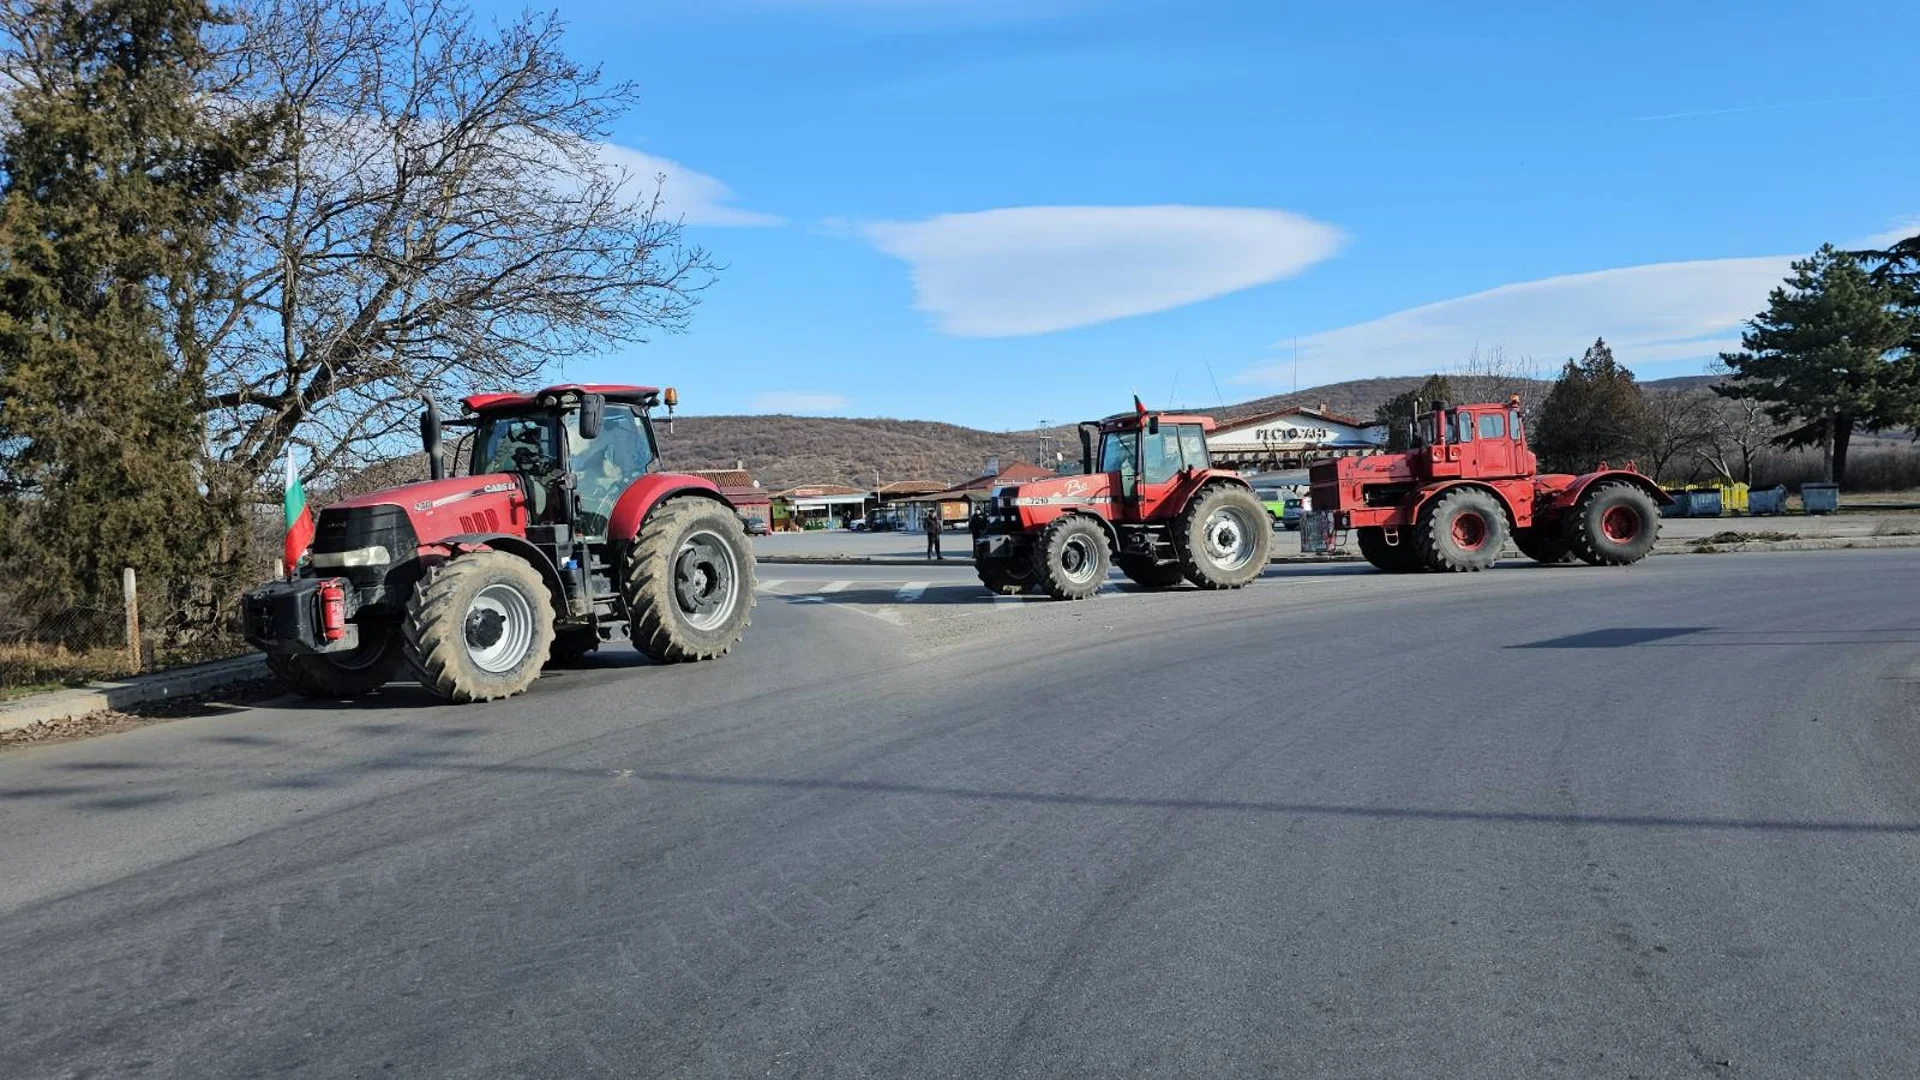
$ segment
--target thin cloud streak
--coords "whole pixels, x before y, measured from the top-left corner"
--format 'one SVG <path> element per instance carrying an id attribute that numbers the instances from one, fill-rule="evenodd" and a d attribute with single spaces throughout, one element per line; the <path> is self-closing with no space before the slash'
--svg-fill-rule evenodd
<path id="1" fill-rule="evenodd" d="M 1652 122 L 1691 118 L 1716 116 L 1842 104 L 1863 103 L 1902 99 L 1920 96 L 1920 92 L 1902 92 L 1889 94 L 1846 97 L 1793 102 L 1762 104 L 1631 117 L 1631 122 Z"/>

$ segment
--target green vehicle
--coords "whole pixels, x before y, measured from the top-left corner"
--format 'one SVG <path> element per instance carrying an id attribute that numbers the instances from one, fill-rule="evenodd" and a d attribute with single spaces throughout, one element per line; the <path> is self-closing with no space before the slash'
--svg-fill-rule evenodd
<path id="1" fill-rule="evenodd" d="M 1304 505 L 1302 496 L 1286 489 L 1266 487 L 1256 489 L 1256 494 L 1271 517 L 1273 528 L 1298 529 Z"/>

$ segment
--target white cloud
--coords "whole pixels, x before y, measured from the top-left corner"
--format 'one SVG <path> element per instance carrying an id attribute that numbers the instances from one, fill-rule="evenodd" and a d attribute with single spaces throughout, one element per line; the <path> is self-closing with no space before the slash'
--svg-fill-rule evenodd
<path id="1" fill-rule="evenodd" d="M 1364 377 L 1419 374 L 1456 367 L 1475 347 L 1503 346 L 1508 355 L 1531 356 L 1549 371 L 1568 356 L 1577 356 L 1597 337 L 1604 337 L 1625 365 L 1697 359 L 1705 362 L 1721 351 L 1738 348 L 1739 325 L 1766 306 L 1768 292 L 1783 280 L 1795 255 L 1781 255 L 1643 265 L 1523 282 L 1404 310 L 1374 320 L 1299 338 L 1302 378 L 1318 383 Z M 1290 385 L 1294 370 L 1290 352 L 1285 360 L 1252 368 L 1231 378 L 1239 384 Z"/>
<path id="2" fill-rule="evenodd" d="M 1908 215 L 1896 219 L 1892 227 L 1880 232 L 1856 239 L 1842 246 L 1851 250 L 1887 248 L 1897 242 L 1920 234 L 1920 215 Z"/>
<path id="3" fill-rule="evenodd" d="M 636 182 L 644 186 L 643 193 L 650 194 L 654 177 L 664 175 L 666 179 L 661 189 L 665 210 L 669 215 L 683 217 L 688 224 L 716 226 L 764 226 L 781 224 L 778 217 L 728 205 L 735 195 L 724 182 L 673 161 L 616 144 L 602 143 L 596 147 L 597 158 L 602 166 L 626 172 Z"/>
<path id="4" fill-rule="evenodd" d="M 1034 206 L 942 215 L 916 222 L 871 222 L 860 230 L 877 248 L 909 264 L 918 308 L 932 315 L 942 332 L 961 337 L 998 337 L 1045 333 L 1170 309 L 1284 278 L 1336 253 L 1345 239 L 1336 228 L 1288 212 L 1264 209 L 1164 205 L 1156 206 Z"/>
<path id="5" fill-rule="evenodd" d="M 803 390 L 779 390 L 760 393 L 751 400 L 750 411 L 757 413 L 817 414 L 844 412 L 851 404 L 851 400 L 843 395 L 830 392 Z"/>

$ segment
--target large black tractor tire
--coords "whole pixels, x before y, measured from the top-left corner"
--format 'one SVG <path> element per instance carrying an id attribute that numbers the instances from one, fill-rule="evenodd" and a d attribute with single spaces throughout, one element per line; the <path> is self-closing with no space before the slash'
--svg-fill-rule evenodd
<path id="1" fill-rule="evenodd" d="M 556 631 L 547 666 L 562 667 L 578 665 L 590 654 L 598 650 L 600 642 L 598 632 L 591 628 L 570 628 Z"/>
<path id="2" fill-rule="evenodd" d="M 1041 531 L 1036 547 L 1034 583 L 1037 589 L 1056 600 L 1080 600 L 1092 597 L 1105 582 L 1109 568 L 1109 541 L 1105 531 L 1098 522 L 1083 514 L 1070 514 L 1058 518 Z"/>
<path id="3" fill-rule="evenodd" d="M 1649 554 L 1657 540 L 1660 524 L 1657 505 L 1651 495 L 1635 484 L 1616 480 L 1597 483 L 1586 492 L 1565 521 L 1565 534 L 1572 553 L 1584 562 L 1594 565 L 1627 565 L 1638 562 Z"/>
<path id="4" fill-rule="evenodd" d="M 404 654 L 422 686 L 447 702 L 462 703 L 493 700 L 523 693 L 539 675 L 549 656 L 554 639 L 553 597 L 538 571 L 525 560 L 506 552 L 484 551 L 461 555 L 431 567 L 415 587 L 403 621 Z"/>
<path id="5" fill-rule="evenodd" d="M 995 595 L 1014 596 L 1029 590 L 1033 583 L 1033 575 L 1029 557 L 1022 556 L 1015 558 L 996 557 L 976 559 L 976 572 L 983 586 Z"/>
<path id="6" fill-rule="evenodd" d="M 1128 579 L 1145 589 L 1158 590 L 1170 588 L 1178 585 L 1186 578 L 1179 561 L 1160 561 L 1148 556 L 1133 554 L 1115 554 L 1113 563 Z"/>
<path id="7" fill-rule="evenodd" d="M 1251 490 L 1221 483 L 1204 489 L 1184 510 L 1176 522 L 1176 546 L 1180 552 L 1183 577 L 1202 589 L 1236 589 L 1246 586 L 1268 568 L 1272 535 L 1267 510 Z"/>
<path id="8" fill-rule="evenodd" d="M 1512 539 L 1515 546 L 1522 554 L 1538 563 L 1548 565 L 1567 564 L 1574 560 L 1571 545 L 1561 530 L 1545 524 L 1513 529 Z"/>
<path id="9" fill-rule="evenodd" d="M 660 662 L 707 661 L 727 654 L 744 635 L 755 603 L 753 555 L 740 518 L 728 507 L 705 497 L 684 497 L 667 501 L 650 515 L 627 550 L 621 589 L 630 612 L 632 642 L 643 653 Z"/>
<path id="10" fill-rule="evenodd" d="M 1439 572 L 1476 572 L 1494 566 L 1506 541 L 1507 519 L 1504 507 L 1491 493 L 1475 488 L 1452 488 L 1431 499 L 1425 507 L 1413 532 L 1414 545 L 1427 569 Z"/>
<path id="11" fill-rule="evenodd" d="M 1363 557 L 1377 569 L 1387 573 L 1415 573 L 1424 571 L 1426 567 L 1412 541 L 1411 530 L 1401 530 L 1396 543 L 1388 544 L 1383 527 L 1363 527 L 1356 530 L 1358 547 Z"/>
<path id="12" fill-rule="evenodd" d="M 303 696 L 320 699 L 342 699 L 358 697 L 379 689 L 396 676 L 404 662 L 397 635 L 381 632 L 378 640 L 370 641 L 349 653 L 302 655 L 267 653 L 265 658 L 268 669 L 283 686 Z M 362 627 L 362 634 L 372 633 L 372 629 Z"/>

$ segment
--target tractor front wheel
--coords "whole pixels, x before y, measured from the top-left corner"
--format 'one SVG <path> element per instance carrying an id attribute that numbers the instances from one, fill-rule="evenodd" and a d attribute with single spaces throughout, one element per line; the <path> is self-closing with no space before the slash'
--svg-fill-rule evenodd
<path id="1" fill-rule="evenodd" d="M 365 639 L 359 648 L 345 654 L 289 654 L 267 653 L 265 658 L 268 669 L 282 685 L 303 696 L 321 699 L 341 699 L 357 697 L 374 691 L 393 679 L 404 662 L 396 634 L 363 625 L 361 634 L 378 636 Z"/>
<path id="2" fill-rule="evenodd" d="M 1266 509 L 1250 489 L 1222 484 L 1207 487 L 1188 505 L 1178 520 L 1176 534 L 1182 555 L 1182 571 L 1186 579 L 1202 589 L 1231 589 L 1244 587 L 1260 575 L 1268 565 L 1272 533 Z"/>
<path id="3" fill-rule="evenodd" d="M 630 612 L 633 643 L 641 652 L 660 662 L 702 661 L 724 656 L 744 636 L 755 603 L 754 562 L 742 522 L 728 506 L 707 498 L 685 497 L 670 501 L 652 512 L 628 550 L 621 589 Z"/>
<path id="4" fill-rule="evenodd" d="M 1084 514 L 1070 514 L 1055 520 L 1042 531 L 1038 544 L 1036 586 L 1055 600 L 1081 600 L 1093 596 L 1106 579 L 1109 567 L 1109 538 L 1099 524 Z"/>
<path id="5" fill-rule="evenodd" d="M 1415 549 L 1407 530 L 1402 530 L 1395 543 L 1388 544 L 1384 527 L 1361 527 L 1356 530 L 1358 546 L 1363 557 L 1377 569 L 1387 573 L 1413 573 L 1425 570 L 1426 566 Z"/>
<path id="6" fill-rule="evenodd" d="M 422 686 L 449 703 L 466 703 L 508 697 L 524 692 L 540 674 L 554 642 L 553 600 L 544 580 L 532 565 L 515 555 L 498 551 L 483 551 L 458 556 L 431 567 L 413 590 L 403 626 L 406 658 Z"/>
<path id="7" fill-rule="evenodd" d="M 1145 589 L 1158 590 L 1174 587 L 1184 581 L 1184 574 L 1180 563 L 1176 561 L 1160 561 L 1148 556 L 1133 554 L 1119 554 L 1114 557 L 1115 566 L 1130 580 Z"/>
<path id="8" fill-rule="evenodd" d="M 1636 485 L 1620 480 L 1597 483 L 1587 491 L 1566 521 L 1566 537 L 1573 555 L 1592 565 L 1626 565 L 1638 562 L 1650 553 L 1657 539 L 1659 528 L 1658 508 L 1651 495 Z"/>
<path id="9" fill-rule="evenodd" d="M 1494 566 L 1506 539 L 1506 512 L 1497 499 L 1488 492 L 1477 488 L 1457 487 L 1437 495 L 1428 503 L 1414 532 L 1415 547 L 1428 569 L 1443 572 L 1475 572 Z"/>

